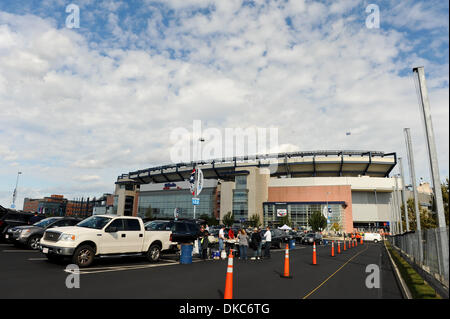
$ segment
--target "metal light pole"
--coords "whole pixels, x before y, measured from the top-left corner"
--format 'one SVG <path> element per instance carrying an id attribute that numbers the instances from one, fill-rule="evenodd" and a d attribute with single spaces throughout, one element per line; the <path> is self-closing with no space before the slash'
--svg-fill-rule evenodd
<path id="1" fill-rule="evenodd" d="M 410 231 L 409 226 L 409 218 L 407 201 L 406 196 L 406 184 L 403 166 L 403 161 L 401 157 L 399 157 L 398 160 L 399 160 L 400 172 L 402 179 L 402 196 L 403 204 L 405 212 L 405 216 L 406 230 L 408 232 Z"/>
<path id="2" fill-rule="evenodd" d="M 400 201 L 398 195 L 398 178 L 400 175 L 401 174 L 397 174 L 395 177 L 395 192 L 396 206 L 398 218 L 399 224 L 400 233 L 402 234 L 403 232 L 402 218 L 401 207 Z"/>
<path id="3" fill-rule="evenodd" d="M 440 238 L 441 255 L 442 265 L 448 281 L 449 261 L 449 247 L 448 238 L 446 230 L 446 225 L 440 178 L 436 148 L 429 101 L 424 71 L 424 67 L 415 67 L 413 70 L 417 86 L 420 107 L 425 127 L 426 139 L 430 165 L 431 175 L 433 182 L 434 194 L 438 219 L 438 223 Z"/>
<path id="4" fill-rule="evenodd" d="M 414 200 L 414 204 L 416 219 L 416 226 L 417 224 L 416 232 L 418 239 L 419 264 L 421 264 L 423 260 L 423 256 L 422 237 L 421 230 L 420 213 L 418 201 L 417 189 L 415 172 L 413 154 L 411 139 L 410 132 L 410 128 L 404 128 L 408 157 L 410 172 L 411 183 L 413 187 Z"/>

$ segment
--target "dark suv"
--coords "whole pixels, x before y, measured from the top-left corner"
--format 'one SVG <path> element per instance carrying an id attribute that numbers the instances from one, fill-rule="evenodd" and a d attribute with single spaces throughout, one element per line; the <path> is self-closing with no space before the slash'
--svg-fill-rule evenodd
<path id="1" fill-rule="evenodd" d="M 192 220 L 178 220 L 176 221 L 171 221 L 166 225 L 166 229 L 170 229 L 172 232 L 170 237 L 170 241 L 180 243 L 191 243 L 195 241 L 199 237 L 200 233 L 200 225 Z"/>
<path id="2" fill-rule="evenodd" d="M 34 214 L 30 213 L 20 212 L 8 209 L 4 209 L 6 210 L 0 213 L 0 240 L 6 239 L 8 229 L 12 227 L 25 225 L 29 225 L 30 221 Z"/>
<path id="3" fill-rule="evenodd" d="M 48 229 L 67 226 L 74 226 L 82 220 L 72 217 L 50 217 L 42 220 L 32 225 L 11 227 L 7 232 L 8 237 L 9 241 L 10 241 L 17 245 L 25 245 L 32 249 L 36 250 L 39 249 L 39 243 L 45 231 Z"/>

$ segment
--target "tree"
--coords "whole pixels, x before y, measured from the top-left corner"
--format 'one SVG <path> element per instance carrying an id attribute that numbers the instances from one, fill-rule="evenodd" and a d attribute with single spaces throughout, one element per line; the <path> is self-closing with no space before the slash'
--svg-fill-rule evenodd
<path id="1" fill-rule="evenodd" d="M 443 202 L 445 219 L 447 227 L 449 224 L 449 178 L 447 177 L 445 181 L 441 183 L 442 196 Z M 435 213 L 437 211 L 436 206 L 434 195 L 431 203 L 432 205 L 432 209 Z"/>
<path id="2" fill-rule="evenodd" d="M 259 227 L 261 225 L 260 216 L 257 214 L 252 214 L 254 215 L 250 216 L 249 221 L 251 227 Z"/>
<path id="3" fill-rule="evenodd" d="M 315 212 L 313 212 L 310 216 L 308 222 L 311 227 L 313 231 L 318 231 L 326 228 L 327 226 L 327 220 L 323 215 L 321 212 L 317 211 Z"/>
<path id="4" fill-rule="evenodd" d="M 335 232 L 339 232 L 341 228 L 339 224 L 337 223 L 333 223 L 331 227 L 331 229 L 335 231 Z"/>
<path id="5" fill-rule="evenodd" d="M 224 215 L 223 219 L 222 219 L 225 226 L 230 227 L 234 224 L 234 214 L 233 216 L 232 212 L 228 212 L 228 213 Z"/>
<path id="6" fill-rule="evenodd" d="M 436 228 L 437 224 L 435 216 L 428 209 L 419 207 L 421 228 L 424 229 Z M 409 221 L 410 231 L 415 231 L 417 228 L 416 216 L 414 206 L 414 199 L 410 197 L 407 201 L 408 213 L 408 217 Z M 402 223 L 404 231 L 406 231 L 406 226 L 405 213 L 404 204 L 401 207 L 401 215 Z"/>
<path id="7" fill-rule="evenodd" d="M 203 214 L 199 216 L 199 220 L 200 219 L 204 220 L 207 225 L 217 225 L 218 223 L 218 222 L 215 217 L 207 214 Z"/>
<path id="8" fill-rule="evenodd" d="M 281 226 L 285 225 L 290 226 L 291 226 L 291 222 L 288 215 L 284 215 L 286 216 L 282 216 L 280 219 Z"/>
<path id="9" fill-rule="evenodd" d="M 145 218 L 148 219 L 153 219 L 152 209 L 150 205 L 145 211 Z"/>

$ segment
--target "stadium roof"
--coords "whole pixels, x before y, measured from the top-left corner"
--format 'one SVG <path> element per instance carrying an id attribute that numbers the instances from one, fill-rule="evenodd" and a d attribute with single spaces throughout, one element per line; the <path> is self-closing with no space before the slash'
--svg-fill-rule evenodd
<path id="1" fill-rule="evenodd" d="M 313 151 L 309 152 L 296 152 L 227 158 L 185 163 L 163 165 L 131 172 L 119 176 L 116 183 L 135 183 L 142 184 L 187 181 L 194 167 L 202 168 L 204 178 L 227 180 L 233 180 L 236 175 L 249 174 L 245 171 L 245 167 L 272 167 L 276 165 L 275 169 L 271 169 L 271 176 L 308 177 L 358 176 L 363 175 L 375 177 L 388 177 L 390 173 L 397 163 L 396 153 L 385 153 L 377 151 Z"/>

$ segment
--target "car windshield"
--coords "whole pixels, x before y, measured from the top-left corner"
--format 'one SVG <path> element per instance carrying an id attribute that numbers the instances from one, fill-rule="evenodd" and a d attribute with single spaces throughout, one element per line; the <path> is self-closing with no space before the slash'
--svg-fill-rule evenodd
<path id="1" fill-rule="evenodd" d="M 92 216 L 81 222 L 76 225 L 76 226 L 81 227 L 96 229 L 102 229 L 112 218 L 107 217 L 93 216 Z"/>
<path id="2" fill-rule="evenodd" d="M 307 234 L 307 237 L 314 237 L 316 235 L 314 234 Z"/>
<path id="3" fill-rule="evenodd" d="M 41 227 L 44 228 L 48 226 L 58 220 L 58 218 L 47 218 L 33 224 L 33 226 Z"/>
<path id="4" fill-rule="evenodd" d="M 147 222 L 145 225 L 145 229 L 150 230 L 165 230 L 165 228 L 168 223 L 167 221 L 150 221 L 152 222 Z"/>

